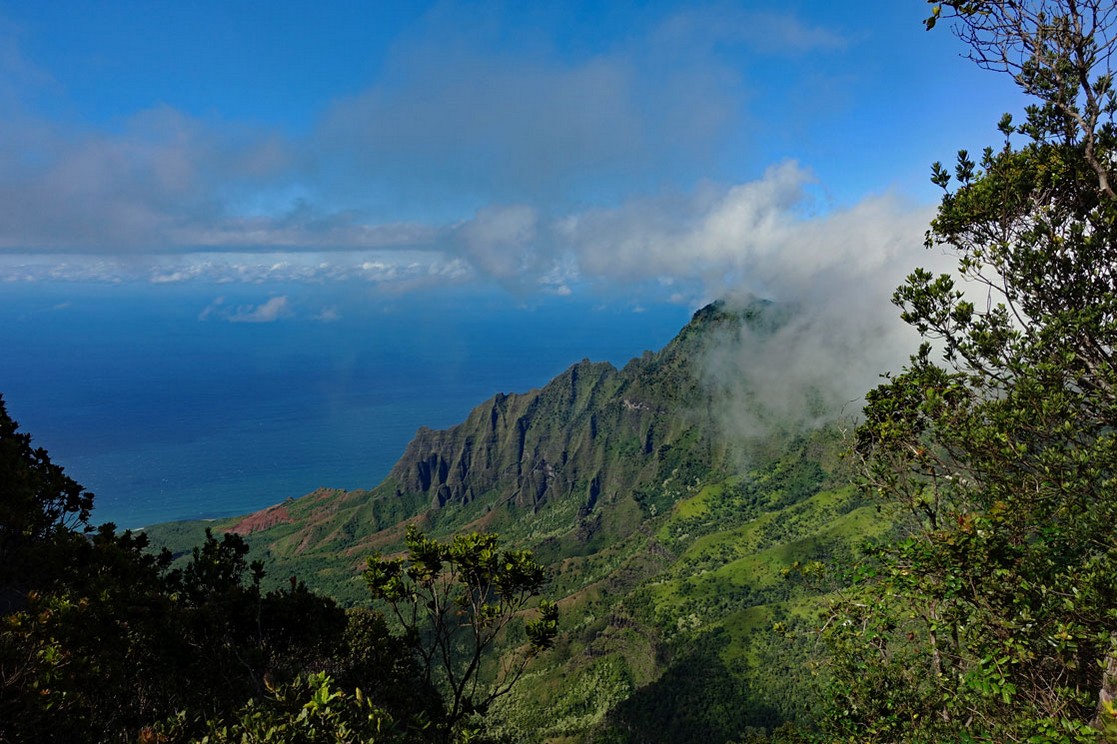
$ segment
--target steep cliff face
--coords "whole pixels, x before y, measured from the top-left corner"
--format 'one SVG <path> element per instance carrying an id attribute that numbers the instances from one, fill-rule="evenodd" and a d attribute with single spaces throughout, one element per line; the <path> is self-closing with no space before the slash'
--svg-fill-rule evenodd
<path id="1" fill-rule="evenodd" d="M 590 510 L 599 500 L 615 498 L 621 490 L 630 493 L 692 473 L 715 471 L 722 463 L 725 446 L 719 444 L 711 414 L 712 398 L 694 365 L 706 344 L 718 342 L 718 335 L 737 327 L 742 316 L 729 313 L 719 304 L 698 312 L 676 339 L 658 353 L 647 353 L 619 370 L 607 363 L 578 362 L 541 389 L 522 394 L 498 395 L 473 410 L 465 422 L 446 430 L 421 429 L 385 481 L 397 497 L 423 495 L 414 501 L 436 508 L 488 499 L 535 512 L 550 501 L 574 499 Z"/>
<path id="2" fill-rule="evenodd" d="M 570 459 L 578 459 L 583 439 L 593 440 L 597 431 L 596 413 L 616 391 L 619 373 L 611 364 L 583 362 L 573 366 L 542 389 L 523 394 L 498 395 L 473 410 L 465 422 L 445 431 L 421 429 L 389 475 L 399 493 L 429 493 L 432 508 L 452 502 L 467 503 L 495 491 L 521 507 L 535 509 L 548 498 L 569 494 L 580 472 Z"/>

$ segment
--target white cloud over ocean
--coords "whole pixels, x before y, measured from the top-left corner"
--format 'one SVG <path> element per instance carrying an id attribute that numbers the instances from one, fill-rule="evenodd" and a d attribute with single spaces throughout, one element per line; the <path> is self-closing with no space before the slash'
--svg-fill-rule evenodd
<path id="1" fill-rule="evenodd" d="M 560 290 L 585 283 L 634 283 L 652 281 L 698 287 L 708 298 L 739 290 L 783 300 L 823 294 L 820 283 L 830 286 L 862 279 L 875 284 L 882 271 L 892 287 L 921 256 L 919 245 L 931 211 L 890 195 L 871 196 L 849 208 L 824 210 L 811 172 L 789 161 L 769 169 L 761 179 L 728 187 L 708 185 L 689 193 L 630 199 L 613 208 L 593 208 L 553 216 L 527 204 L 486 207 L 467 220 L 447 225 L 389 226 L 417 237 L 399 248 L 364 249 L 361 242 L 338 241 L 334 250 L 207 251 L 120 256 L 93 254 L 0 254 L 0 277 L 9 281 L 34 280 L 243 283 L 356 281 L 424 286 L 478 279 L 495 280 L 516 291 Z"/>
<path id="2" fill-rule="evenodd" d="M 365 249 L 362 242 L 338 240 L 334 250 L 191 251 L 121 256 L 94 254 L 0 254 L 0 277 L 9 281 L 116 281 L 236 283 L 249 284 L 348 281 L 417 287 L 477 280 L 495 281 L 516 292 L 545 291 L 565 293 L 582 284 L 611 285 L 653 282 L 688 293 L 689 302 L 741 291 L 782 301 L 798 301 L 851 291 L 863 298 L 869 288 L 891 291 L 911 266 L 922 259 L 921 236 L 932 211 L 891 195 L 873 195 L 850 207 L 825 209 L 812 173 L 792 161 L 770 168 L 759 180 L 723 187 L 708 184 L 691 192 L 630 199 L 612 208 L 594 208 L 554 215 L 526 203 L 486 207 L 468 219 L 448 225 L 381 226 L 413 237 L 405 246 Z"/>
<path id="3" fill-rule="evenodd" d="M 252 305 L 238 306 L 237 310 L 228 317 L 229 322 L 258 323 L 270 323 L 291 315 L 290 301 L 287 296 L 275 296 L 258 305 Z"/>

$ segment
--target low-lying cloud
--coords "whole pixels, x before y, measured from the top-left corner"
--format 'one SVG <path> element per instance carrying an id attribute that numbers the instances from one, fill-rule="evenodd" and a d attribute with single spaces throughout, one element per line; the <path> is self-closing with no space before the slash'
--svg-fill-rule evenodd
<path id="1" fill-rule="evenodd" d="M 810 171 L 791 161 L 774 166 L 755 181 L 726 186 L 706 184 L 689 192 L 633 198 L 609 208 L 597 207 L 555 214 L 528 203 L 487 206 L 466 220 L 449 224 L 353 224 L 333 231 L 335 244 L 330 250 L 189 251 L 141 256 L 0 254 L 0 276 L 10 280 L 140 281 L 266 284 L 286 282 L 364 282 L 404 290 L 473 281 L 498 282 L 517 295 L 546 292 L 562 296 L 587 288 L 659 287 L 660 297 L 695 306 L 719 297 L 764 298 L 794 310 L 773 332 L 759 333 L 746 328 L 709 349 L 703 362 L 710 382 L 725 393 L 724 425 L 740 435 L 757 434 L 774 424 L 810 423 L 818 416 L 859 409 L 859 399 L 884 370 L 895 369 L 915 347 L 915 340 L 888 302 L 893 291 L 916 264 L 945 269 L 945 258 L 922 250 L 922 236 L 933 210 L 889 194 L 873 195 L 849 207 L 828 206 Z M 275 296 L 259 304 L 231 308 L 217 301 L 200 316 L 242 323 L 269 323 L 292 315 L 287 296 Z M 273 234 L 313 229 L 303 223 L 269 227 Z M 315 316 L 324 322 L 337 318 L 338 310 L 330 307 Z"/>
<path id="2" fill-rule="evenodd" d="M 281 295 L 272 297 L 258 304 L 245 304 L 232 307 L 228 305 L 224 296 L 217 297 L 199 313 L 198 319 L 203 321 L 216 319 L 234 323 L 271 323 L 294 316 L 292 304 L 287 296 Z"/>
<path id="3" fill-rule="evenodd" d="M 611 286 L 658 280 L 680 300 L 696 305 L 721 297 L 740 306 L 759 297 L 773 301 L 781 322 L 760 331 L 748 326 L 710 346 L 702 363 L 709 383 L 724 393 L 723 424 L 740 436 L 757 435 L 777 426 L 806 425 L 841 412 L 855 416 L 865 392 L 875 385 L 884 371 L 899 368 L 918 342 L 890 302 L 893 291 L 918 264 L 939 272 L 949 270 L 952 258 L 922 249 L 923 235 L 933 210 L 889 194 L 875 195 L 847 208 L 824 208 L 810 172 L 791 161 L 771 168 L 762 179 L 725 188 L 710 185 L 691 194 L 631 200 L 613 209 L 594 209 L 549 219 L 523 206 L 489 210 L 456 229 L 451 238 L 473 267 L 511 285 L 563 288 L 587 282 Z"/>
<path id="4" fill-rule="evenodd" d="M 265 302 L 255 306 L 251 305 L 239 306 L 233 314 L 229 316 L 230 322 L 253 323 L 270 323 L 291 315 L 290 302 L 286 296 L 277 296 L 269 299 Z"/>

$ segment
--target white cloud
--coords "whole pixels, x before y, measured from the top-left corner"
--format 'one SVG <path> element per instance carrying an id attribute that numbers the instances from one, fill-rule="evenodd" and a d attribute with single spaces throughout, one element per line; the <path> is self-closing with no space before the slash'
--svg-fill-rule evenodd
<path id="1" fill-rule="evenodd" d="M 793 162 L 773 167 L 759 180 L 723 188 L 708 186 L 689 194 L 629 201 L 613 209 L 593 209 L 550 220 L 495 221 L 497 225 L 531 225 L 530 229 L 489 230 L 491 215 L 479 215 L 468 254 L 487 257 L 479 266 L 498 267 L 492 275 L 511 284 L 549 286 L 545 278 L 571 271 L 574 279 L 606 286 L 657 281 L 673 301 L 697 305 L 718 297 L 771 299 L 790 312 L 779 327 L 760 332 L 747 328 L 718 340 L 703 360 L 709 379 L 725 393 L 724 424 L 740 433 L 757 433 L 773 422 L 808 421 L 822 409 L 829 415 L 845 407 L 851 415 L 860 408 L 858 401 L 884 370 L 898 368 L 915 347 L 916 339 L 889 303 L 893 291 L 916 264 L 944 272 L 953 266 L 950 257 L 922 250 L 922 235 L 933 211 L 888 194 L 873 196 L 845 209 L 825 209 L 818 201 L 811 174 Z"/>
<path id="2" fill-rule="evenodd" d="M 290 135 L 277 128 L 195 116 L 171 105 L 116 113 L 111 128 L 53 121 L 49 111 L 65 107 L 66 90 L 24 57 L 15 34 L 0 32 L 0 93 L 0 141 L 0 250 L 120 255 L 197 251 L 402 249 L 428 246 L 465 214 L 486 210 L 531 209 L 556 213 L 578 204 L 611 203 L 666 183 L 688 184 L 718 167 L 726 147 L 742 130 L 743 102 L 756 93 L 745 78 L 752 55 L 824 53 L 845 44 L 837 33 L 804 23 L 793 14 L 744 11 L 722 3 L 666 13 L 653 7 L 629 13 L 632 29 L 596 46 L 560 51 L 545 28 L 524 21 L 531 12 L 461 6 L 442 3 L 385 51 L 379 73 L 365 88 L 305 114 L 316 121 L 304 135 Z M 483 270 L 498 275 L 504 255 L 473 255 Z M 574 17 L 555 7 L 545 18 L 558 29 Z M 47 89 L 58 99 L 36 109 Z"/>
<path id="3" fill-rule="evenodd" d="M 751 10 L 732 5 L 723 4 L 715 6 L 695 7 L 680 12 L 666 20 L 656 32 L 656 37 L 662 45 L 677 48 L 733 43 L 746 45 L 763 54 L 779 56 L 798 56 L 809 52 L 841 50 L 848 46 L 850 40 L 835 29 L 807 23 L 794 14 Z"/>
<path id="4" fill-rule="evenodd" d="M 226 217 L 223 192 L 230 184 L 246 184 L 261 176 L 262 151 L 274 149 L 273 138 L 265 133 L 243 136 L 233 128 L 218 131 L 169 108 L 164 107 L 132 115 L 121 132 L 69 131 L 31 118 L 0 122 L 0 134 L 7 145 L 0 154 L 0 248 L 12 250 L 60 250 L 104 254 L 135 254 L 177 246 L 173 236 L 187 225 L 219 222 Z"/>
<path id="5" fill-rule="evenodd" d="M 224 310 L 223 306 L 225 302 L 225 298 L 223 296 L 219 296 L 212 301 L 208 306 L 201 311 L 198 317 L 198 320 L 203 321 L 207 320 L 216 313 L 220 313 Z"/>
<path id="6" fill-rule="evenodd" d="M 260 284 L 294 282 L 314 283 L 356 281 L 383 284 L 413 283 L 417 285 L 465 281 L 477 273 L 467 261 L 444 250 L 399 250 L 370 251 L 232 253 L 195 252 L 179 254 L 128 257 L 61 254 L 32 255 L 0 253 L 0 281 L 72 281 L 149 282 L 153 284 L 169 284 L 186 282 Z"/>
<path id="7" fill-rule="evenodd" d="M 594 208 L 549 218 L 524 205 L 481 210 L 473 219 L 453 228 L 446 237 L 447 252 L 457 252 L 479 272 L 515 287 L 553 288 L 587 282 L 609 284 L 657 283 L 679 300 L 688 294 L 692 302 L 743 292 L 784 302 L 810 302 L 847 291 L 887 303 L 891 291 L 921 257 L 922 235 L 932 210 L 914 206 L 893 195 L 874 195 L 847 209 L 828 209 L 817 197 L 811 173 L 792 161 L 770 168 L 761 179 L 728 187 L 707 185 L 692 192 L 629 200 L 612 209 Z"/>
<path id="8" fill-rule="evenodd" d="M 722 3 L 666 13 L 650 8 L 632 14 L 629 30 L 604 43 L 589 42 L 572 54 L 555 49 L 554 41 L 522 23 L 513 30 L 502 12 L 445 5 L 429 16 L 419 32 L 400 40 L 385 60 L 383 75 L 366 89 L 335 103 L 324 113 L 317 137 L 320 154 L 345 153 L 331 173 L 335 185 L 358 183 L 381 199 L 404 207 L 421 200 L 477 206 L 518 200 L 564 204 L 584 203 L 587 193 L 609 201 L 665 183 L 687 182 L 717 169 L 728 142 L 739 142 L 747 112 L 743 103 L 769 83 L 788 88 L 791 68 L 771 65 L 770 55 L 824 55 L 847 44 L 838 32 L 802 22 L 795 14 L 747 11 Z M 555 7 L 547 23 L 571 24 L 576 21 Z M 753 63 L 765 65 L 765 75 L 750 75 Z"/>
<path id="9" fill-rule="evenodd" d="M 497 205 L 480 210 L 470 219 L 453 225 L 367 225 L 367 234 L 403 231 L 422 245 L 366 249 L 344 245 L 330 251 L 278 250 L 259 252 L 204 251 L 125 258 L 99 255 L 0 254 L 0 277 L 10 280 L 41 280 L 248 283 L 363 281 L 401 289 L 488 277 L 518 291 L 566 292 L 590 282 L 601 286 L 640 283 L 657 284 L 678 301 L 695 302 L 739 291 L 787 302 L 809 301 L 846 291 L 886 303 L 889 292 L 920 259 L 918 248 L 931 212 L 890 195 L 873 196 L 845 209 L 830 209 L 819 198 L 810 172 L 791 161 L 770 168 L 759 180 L 724 187 L 708 184 L 689 192 L 633 198 L 611 208 L 589 208 L 551 216 L 528 204 Z"/>
<path id="10" fill-rule="evenodd" d="M 523 205 L 487 207 L 478 212 L 474 218 L 462 224 L 455 232 L 462 250 L 470 262 L 481 271 L 499 280 L 506 280 L 536 272 L 539 266 L 535 252 L 540 246 L 538 232 L 540 216 L 536 209 Z"/>
<path id="11" fill-rule="evenodd" d="M 261 304 L 255 306 L 251 305 L 239 306 L 235 312 L 228 316 L 229 322 L 262 323 L 270 323 L 291 315 L 290 302 L 286 296 L 275 296 Z"/>

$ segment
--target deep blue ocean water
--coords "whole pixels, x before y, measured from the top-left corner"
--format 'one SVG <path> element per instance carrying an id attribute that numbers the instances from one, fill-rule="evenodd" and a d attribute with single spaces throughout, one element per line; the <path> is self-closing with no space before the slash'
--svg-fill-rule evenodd
<path id="1" fill-rule="evenodd" d="M 95 522 L 111 521 L 128 528 L 177 519 L 218 517 L 246 513 L 320 487 L 367 488 L 379 484 L 419 426 L 446 427 L 463 419 L 471 408 L 497 392 L 521 392 L 541 385 L 582 357 L 622 364 L 646 349 L 659 349 L 686 323 L 692 309 L 664 302 L 636 309 L 631 301 L 604 301 L 599 297 L 534 297 L 530 303 L 501 291 L 456 289 L 391 296 L 357 285 L 145 285 L 11 283 L 0 285 L 0 387 L 10 414 L 70 475 L 96 494 Z M 286 312 L 273 322 L 230 322 L 273 297 L 284 297 Z"/>

